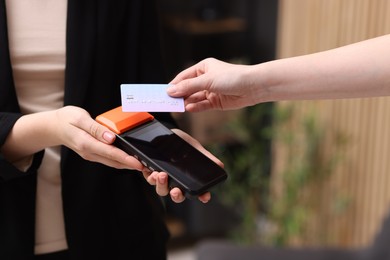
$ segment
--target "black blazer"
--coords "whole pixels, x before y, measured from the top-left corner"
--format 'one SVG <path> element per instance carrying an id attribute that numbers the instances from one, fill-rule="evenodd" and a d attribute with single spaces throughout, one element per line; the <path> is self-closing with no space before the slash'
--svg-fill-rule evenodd
<path id="1" fill-rule="evenodd" d="M 93 118 L 99 114 L 120 105 L 120 83 L 161 83 L 165 82 L 160 52 L 159 35 L 155 2 L 150 0 L 68 0 L 66 47 L 65 94 L 64 104 L 78 106 L 86 109 Z M 140 173 L 113 169 L 103 165 L 86 161 L 69 149 L 62 147 L 61 166 L 64 214 L 67 238 L 71 259 L 165 259 L 165 245 L 168 235 L 163 219 L 163 209 L 159 198 L 155 193 L 153 187 L 147 184 Z M 33 163 L 26 173 L 19 171 L 5 160 L 0 153 L 0 259 L 32 259 L 34 244 L 34 229 L 36 176 L 44 151 L 35 154 Z M 2 145 L 16 120 L 21 116 L 14 87 L 8 47 L 5 0 L 0 0 L 0 145 Z M 156 118 L 169 126 L 175 126 L 174 122 L 169 113 L 156 113 Z"/>

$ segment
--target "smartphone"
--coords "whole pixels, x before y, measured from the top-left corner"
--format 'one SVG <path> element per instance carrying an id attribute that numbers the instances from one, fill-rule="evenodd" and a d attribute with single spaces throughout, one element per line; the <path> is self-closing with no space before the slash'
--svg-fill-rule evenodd
<path id="1" fill-rule="evenodd" d="M 227 174 L 225 170 L 209 158 L 157 120 L 151 114 L 144 112 L 122 112 L 120 106 L 101 115 L 96 118 L 98 122 L 108 127 L 116 133 L 117 137 L 114 145 L 137 158 L 143 165 L 153 171 L 161 171 L 166 172 L 169 176 L 169 184 L 170 188 L 177 187 L 181 189 L 185 196 L 190 198 L 198 196 L 208 191 L 213 187 L 227 179 Z"/>

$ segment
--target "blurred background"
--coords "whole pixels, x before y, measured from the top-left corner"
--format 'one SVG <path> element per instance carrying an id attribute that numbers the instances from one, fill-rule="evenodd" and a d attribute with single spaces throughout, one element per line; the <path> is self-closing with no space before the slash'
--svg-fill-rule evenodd
<path id="1" fill-rule="evenodd" d="M 260 245 L 286 247 L 316 247 L 363 248 L 371 243 L 389 209 L 390 193 L 390 116 L 390 97 L 358 99 L 267 103 L 238 111 L 175 114 L 180 126 L 198 140 L 224 162 L 229 175 L 229 180 L 212 191 L 212 201 L 206 205 L 188 200 L 181 204 L 173 204 L 169 199 L 165 200 L 168 213 L 167 222 L 172 234 L 170 245 L 171 259 L 177 250 L 190 249 L 192 259 L 196 259 L 196 247 L 200 242 L 216 238 L 243 245 Z M 161 17 L 163 48 L 168 80 L 172 78 L 183 69 L 207 57 L 213 57 L 233 63 L 254 64 L 271 60 L 312 53 L 329 49 L 381 35 L 390 33 L 390 2 L 384 0 L 158 0 Z"/>

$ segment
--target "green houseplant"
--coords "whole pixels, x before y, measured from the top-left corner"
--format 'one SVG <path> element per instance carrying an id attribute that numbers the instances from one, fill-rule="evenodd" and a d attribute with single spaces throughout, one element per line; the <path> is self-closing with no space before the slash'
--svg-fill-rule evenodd
<path id="1" fill-rule="evenodd" d="M 239 117 L 227 124 L 227 130 L 232 132 L 236 138 L 230 142 L 210 147 L 213 152 L 224 161 L 225 167 L 229 173 L 229 180 L 218 189 L 219 197 L 236 212 L 240 220 L 231 234 L 234 241 L 245 244 L 258 244 L 285 245 L 300 236 L 304 237 L 306 225 L 316 210 L 316 202 L 312 196 L 306 196 L 310 189 L 317 189 L 331 175 L 342 158 L 341 151 L 345 148 L 346 140 L 345 136 L 340 133 L 335 133 L 331 137 L 335 152 L 330 155 L 325 155 L 322 148 L 325 141 L 325 132 L 319 121 L 314 110 L 296 119 L 296 111 L 293 105 L 278 107 L 271 103 L 248 107 Z M 284 191 L 276 197 L 271 192 L 271 158 L 272 145 L 275 141 L 281 143 L 287 151 L 287 156 L 285 165 L 279 174 L 283 176 L 280 181 Z M 348 207 L 348 203 L 338 203 L 344 207 Z M 294 128 L 290 127 L 294 121 Z"/>

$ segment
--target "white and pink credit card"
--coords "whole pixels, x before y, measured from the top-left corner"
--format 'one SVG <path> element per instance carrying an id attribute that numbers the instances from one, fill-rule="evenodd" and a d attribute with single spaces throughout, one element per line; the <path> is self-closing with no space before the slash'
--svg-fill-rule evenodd
<path id="1" fill-rule="evenodd" d="M 121 84 L 121 94 L 122 108 L 123 112 L 185 112 L 184 102 L 183 98 L 176 98 L 170 97 L 166 92 L 167 87 L 168 89 L 169 84 Z"/>

